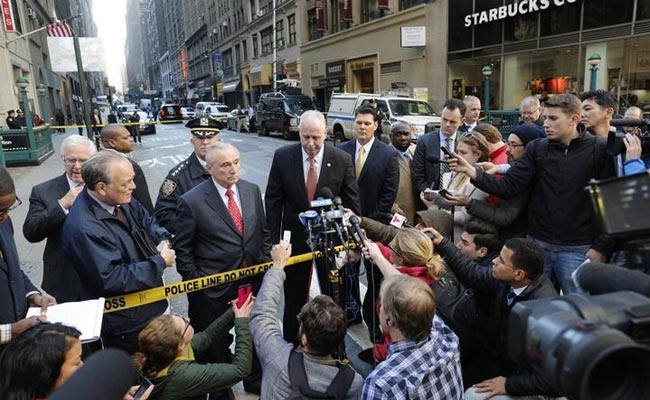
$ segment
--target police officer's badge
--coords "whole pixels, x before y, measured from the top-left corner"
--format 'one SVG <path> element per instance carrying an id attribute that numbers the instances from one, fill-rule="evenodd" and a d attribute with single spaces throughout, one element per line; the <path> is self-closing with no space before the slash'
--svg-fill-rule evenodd
<path id="1" fill-rule="evenodd" d="M 207 118 L 204 117 L 200 119 L 200 124 L 198 124 L 202 127 L 208 127 L 210 125 L 209 122 L 208 118 Z"/>
<path id="2" fill-rule="evenodd" d="M 161 191 L 164 196 L 168 196 L 172 194 L 176 188 L 177 187 L 177 183 L 169 179 L 165 179 L 162 185 L 161 190 Z"/>

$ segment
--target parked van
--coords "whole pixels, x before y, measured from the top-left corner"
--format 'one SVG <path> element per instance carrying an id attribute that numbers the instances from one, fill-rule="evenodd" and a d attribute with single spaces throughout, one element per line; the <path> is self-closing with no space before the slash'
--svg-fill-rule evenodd
<path id="1" fill-rule="evenodd" d="M 260 135 L 266 136 L 272 131 L 278 131 L 282 133 L 283 138 L 287 140 L 298 137 L 300 116 L 306 111 L 314 109 L 313 101 L 308 96 L 301 94 L 285 94 L 277 92 L 263 94 L 260 98 L 257 104 L 256 115 L 256 125 L 260 131 Z"/>
<path id="2" fill-rule="evenodd" d="M 342 94 L 333 94 L 330 103 L 329 109 L 326 118 L 329 138 L 336 144 L 353 138 L 353 123 L 355 119 L 355 112 L 359 107 L 369 106 L 371 99 L 375 99 L 379 110 L 383 111 L 385 117 L 382 121 L 382 130 L 381 139 L 386 142 L 390 142 L 390 126 L 396 122 L 405 122 L 411 127 L 412 140 L 416 140 L 425 133 L 426 125 L 440 127 L 440 117 L 427 102 L 407 97 L 391 96 L 378 94 L 356 93 L 344 93 Z"/>
<path id="3" fill-rule="evenodd" d="M 201 117 L 205 116 L 219 119 L 221 117 L 226 117 L 226 118 L 230 115 L 230 111 L 228 108 L 228 106 L 222 103 L 214 102 L 197 102 L 194 108 L 195 112 L 195 117 Z"/>

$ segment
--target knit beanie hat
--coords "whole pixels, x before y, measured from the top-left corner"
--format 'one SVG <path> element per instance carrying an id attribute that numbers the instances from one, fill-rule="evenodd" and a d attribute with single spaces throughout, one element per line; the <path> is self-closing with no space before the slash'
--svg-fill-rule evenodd
<path id="1" fill-rule="evenodd" d="M 524 145 L 528 144 L 530 141 L 541 138 L 546 137 L 545 132 L 543 128 L 535 124 L 529 123 L 524 123 L 513 128 L 510 133 L 516 135 L 521 140 Z"/>

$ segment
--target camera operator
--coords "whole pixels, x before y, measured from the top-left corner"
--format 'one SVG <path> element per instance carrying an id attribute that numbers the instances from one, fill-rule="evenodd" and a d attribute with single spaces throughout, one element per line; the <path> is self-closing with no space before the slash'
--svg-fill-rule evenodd
<path id="1" fill-rule="evenodd" d="M 511 309 L 518 302 L 536 299 L 557 297 L 557 293 L 549 279 L 544 274 L 544 250 L 533 241 L 521 238 L 513 238 L 508 240 L 492 263 L 492 268 L 481 268 L 462 254 L 452 243 L 437 232 L 434 233 L 433 243 L 439 253 L 443 256 L 448 266 L 458 277 L 462 283 L 477 292 L 493 296 L 494 305 L 493 348 L 495 365 L 491 366 L 486 365 L 486 371 L 494 366 L 498 376 L 478 383 L 466 391 L 465 399 L 483 399 L 485 395 L 494 396 L 498 395 L 521 396 L 557 396 L 558 394 L 544 379 L 526 366 L 516 364 L 507 356 L 507 342 L 508 320 Z"/>
<path id="2" fill-rule="evenodd" d="M 625 159 L 623 170 L 625 176 L 631 175 L 642 172 L 650 168 L 650 159 L 644 159 L 641 157 L 642 153 L 642 149 L 640 137 L 642 133 L 641 127 L 624 127 L 623 129 L 626 133 L 623 139 L 626 148 Z M 632 106 L 625 111 L 624 119 L 629 120 L 641 120 L 643 115 L 641 109 L 635 106 Z"/>

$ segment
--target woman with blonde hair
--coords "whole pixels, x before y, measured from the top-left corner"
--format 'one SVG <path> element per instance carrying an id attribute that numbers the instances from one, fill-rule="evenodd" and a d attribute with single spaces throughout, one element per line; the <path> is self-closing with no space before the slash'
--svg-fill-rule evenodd
<path id="1" fill-rule="evenodd" d="M 461 204 L 453 207 L 454 231 L 454 238 L 459 238 L 469 217 L 465 207 L 471 199 L 483 200 L 489 195 L 476 187 L 470 182 L 470 178 L 466 174 L 453 171 L 443 174 L 442 181 L 442 187 L 447 192 L 444 196 L 441 194 L 429 199 L 421 195 L 422 201 L 426 204 L 429 209 L 437 207 L 447 210 L 453 210 L 447 199 L 457 201 L 467 199 L 467 204 Z M 464 157 L 471 164 L 488 161 L 490 153 L 488 142 L 482 134 L 476 132 L 464 136 L 459 140 L 456 153 Z"/>
<path id="2" fill-rule="evenodd" d="M 446 268 L 445 263 L 441 256 L 434 252 L 434 248 L 431 240 L 424 232 L 414 228 L 408 228 L 399 231 L 387 247 L 380 243 L 367 241 L 364 250 L 364 254 L 372 259 L 373 263 L 379 268 L 384 277 L 400 274 L 405 274 L 419 279 L 431 286 L 445 273 Z M 382 342 L 375 345 L 373 354 L 376 361 L 381 363 L 386 357 L 388 344 L 392 341 L 388 333 L 383 333 Z M 380 304 L 378 299 L 376 304 Z"/>
<path id="3" fill-rule="evenodd" d="M 162 315 L 152 320 L 138 335 L 140 352 L 135 354 L 136 365 L 140 368 L 140 375 L 142 382 L 146 377 L 155 386 L 149 399 L 205 399 L 208 393 L 230 387 L 250 374 L 252 366 L 252 340 L 248 325 L 248 320 L 254 301 L 250 294 L 245 303 L 239 309 L 233 300 L 233 307 L 213 322 L 203 331 L 195 335 L 193 327 L 188 319 L 179 315 Z M 235 352 L 231 363 L 216 363 L 200 364 L 195 361 L 194 356 L 206 350 L 220 337 L 231 329 L 234 323 L 236 338 Z"/>

